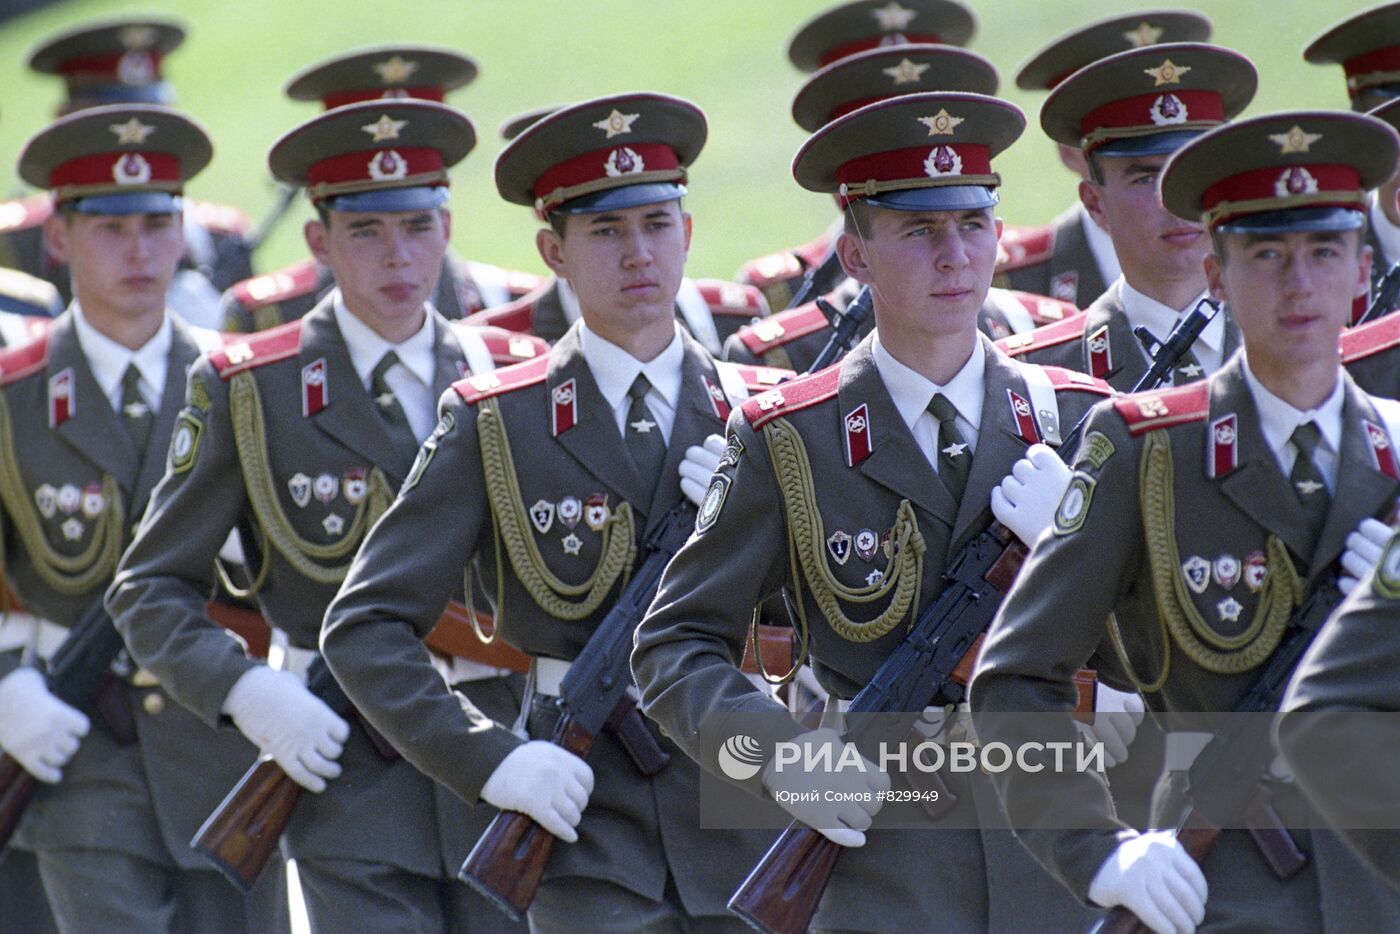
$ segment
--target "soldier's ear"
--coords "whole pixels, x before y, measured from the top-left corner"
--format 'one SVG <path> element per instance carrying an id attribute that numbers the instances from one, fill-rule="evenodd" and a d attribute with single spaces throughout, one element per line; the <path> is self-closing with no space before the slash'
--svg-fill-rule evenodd
<path id="1" fill-rule="evenodd" d="M 443 231 L 445 239 L 450 240 L 452 227 L 452 216 L 450 210 L 444 207 L 439 209 L 440 214 L 442 221 Z"/>
<path id="2" fill-rule="evenodd" d="M 536 246 L 541 258 L 548 268 L 557 276 L 561 278 L 567 278 L 562 253 L 563 240 L 553 229 L 543 228 L 536 233 Z"/>
<path id="3" fill-rule="evenodd" d="M 836 250 L 838 258 L 847 275 L 864 284 L 872 284 L 872 276 L 862 240 L 851 233 L 843 232 L 836 241 Z"/>
<path id="4" fill-rule="evenodd" d="M 1101 189 L 1093 183 L 1087 180 L 1082 180 L 1078 186 L 1078 191 L 1081 202 L 1088 214 L 1101 229 L 1108 230 L 1107 222 L 1103 212 L 1101 196 Z"/>
<path id="5" fill-rule="evenodd" d="M 1223 271 L 1224 265 L 1219 257 L 1214 253 L 1209 253 L 1204 257 L 1203 264 L 1210 295 L 1214 300 L 1222 302 L 1229 301 L 1223 286 Z"/>
<path id="6" fill-rule="evenodd" d="M 690 248 L 693 231 L 693 219 L 691 214 L 687 212 L 682 212 L 682 219 L 684 230 L 684 234 L 685 248 L 687 256 Z"/>
<path id="7" fill-rule="evenodd" d="M 324 266 L 329 265 L 327 245 L 328 231 L 325 225 L 318 219 L 311 219 L 304 224 L 303 233 L 309 249 L 315 258 Z"/>
<path id="8" fill-rule="evenodd" d="M 1371 245 L 1365 244 L 1363 239 L 1359 252 L 1359 275 L 1352 297 L 1357 298 L 1369 294 L 1372 266 L 1374 262 L 1374 252 Z"/>
<path id="9" fill-rule="evenodd" d="M 43 224 L 43 230 L 47 251 L 62 264 L 68 263 L 70 258 L 68 249 L 69 215 L 56 211 L 46 218 Z"/>

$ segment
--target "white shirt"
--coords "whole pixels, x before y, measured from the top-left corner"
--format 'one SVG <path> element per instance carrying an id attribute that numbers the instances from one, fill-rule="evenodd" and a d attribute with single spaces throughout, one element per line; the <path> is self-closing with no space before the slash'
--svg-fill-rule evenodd
<path id="1" fill-rule="evenodd" d="M 558 299 L 567 323 L 571 325 L 581 318 L 581 308 L 576 294 L 567 280 L 562 278 L 556 278 Z"/>
<path id="2" fill-rule="evenodd" d="M 1182 309 L 1178 311 L 1140 292 L 1122 278 L 1121 291 L 1124 311 L 1131 327 L 1145 326 L 1158 341 L 1165 341 L 1180 320 L 1194 308 L 1201 299 L 1209 294 L 1204 292 L 1194 298 Z M 1215 316 L 1196 339 L 1190 351 L 1204 370 L 1203 375 L 1211 375 L 1224 363 L 1225 315 L 1221 313 Z"/>
<path id="3" fill-rule="evenodd" d="M 916 442 L 936 473 L 938 462 L 938 422 L 927 409 L 934 396 L 942 392 L 959 412 L 954 425 L 971 451 L 975 451 L 979 435 L 984 395 L 985 354 L 980 341 L 976 341 L 968 361 L 946 385 L 940 386 L 897 360 L 883 346 L 876 332 L 872 350 L 876 368 L 901 417 L 912 433 Z"/>
<path id="4" fill-rule="evenodd" d="M 1251 371 L 1246 358 L 1243 362 L 1243 373 L 1259 414 L 1261 429 L 1267 444 L 1273 452 L 1285 477 L 1290 475 L 1298 454 L 1297 448 L 1290 441 L 1290 436 L 1299 425 L 1309 421 L 1315 422 L 1321 433 L 1321 439 L 1313 455 L 1314 462 L 1331 492 L 1336 490 L 1342 429 L 1342 413 L 1344 400 L 1343 383 L 1339 373 L 1335 388 L 1327 400 L 1315 409 L 1304 412 L 1297 409 L 1268 390 Z"/>
<path id="5" fill-rule="evenodd" d="M 643 363 L 618 346 L 592 332 L 585 323 L 581 322 L 579 336 L 583 356 L 602 394 L 612 411 L 619 433 L 625 437 L 627 416 L 631 403 L 628 390 L 639 374 L 645 374 L 651 386 L 644 400 L 665 440 L 669 443 L 679 399 L 684 351 L 679 326 L 675 325 L 674 338 L 663 351 L 650 361 Z"/>
<path id="6" fill-rule="evenodd" d="M 156 334 L 141 347 L 133 351 L 103 334 L 86 320 L 76 298 L 72 304 L 76 336 L 96 381 L 116 413 L 121 414 L 122 380 L 128 366 L 134 363 L 141 375 L 137 388 L 152 411 L 158 411 L 163 396 L 174 330 L 167 312 Z"/>
<path id="7" fill-rule="evenodd" d="M 1371 191 L 1370 196 L 1369 222 L 1384 255 L 1373 258 L 1373 262 L 1383 274 L 1390 265 L 1400 259 L 1400 228 L 1393 225 L 1380 208 L 1377 191 Z"/>
<path id="8" fill-rule="evenodd" d="M 421 443 L 433 430 L 436 420 L 436 400 L 432 391 L 435 366 L 435 337 L 433 315 L 429 307 L 423 324 L 417 332 L 399 344 L 389 342 L 348 310 L 338 289 L 333 292 L 333 312 L 353 365 L 363 385 L 369 390 L 373 371 L 386 353 L 392 350 L 398 355 L 398 362 L 386 372 L 385 379 L 402 408 L 416 439 Z"/>
<path id="9" fill-rule="evenodd" d="M 1088 246 L 1102 277 L 1103 283 L 1111 283 L 1122 275 L 1121 268 L 1110 235 L 1096 224 L 1081 203 L 1078 208 L 1082 227 L 1084 231 Z M 1087 301 L 1093 301 L 1098 296 L 1080 296 Z"/>

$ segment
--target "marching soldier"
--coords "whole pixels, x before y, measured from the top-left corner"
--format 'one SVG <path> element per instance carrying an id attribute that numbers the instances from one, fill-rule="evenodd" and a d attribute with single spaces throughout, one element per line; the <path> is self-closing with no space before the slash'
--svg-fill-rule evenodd
<path id="1" fill-rule="evenodd" d="M 478 64 L 468 56 L 437 46 L 394 44 L 352 50 L 304 69 L 287 82 L 284 93 L 294 101 L 318 102 L 327 110 L 350 103 L 379 99 L 415 98 L 442 102 L 448 92 L 467 86 L 478 75 Z M 235 283 L 223 296 L 223 328 L 237 333 L 262 330 L 300 318 L 318 304 L 335 285 L 331 270 L 311 257 L 283 268 Z M 459 319 L 480 310 L 509 302 L 541 286 L 541 277 L 467 259 L 448 252 L 433 302 L 438 312 L 450 319 Z M 502 364 L 520 362 L 521 358 L 510 358 L 508 351 L 496 360 Z"/>
<path id="2" fill-rule="evenodd" d="M 295 857 L 312 929 L 317 932 L 375 929 L 433 932 L 494 930 L 504 919 L 454 876 L 487 812 L 471 812 L 423 775 L 305 688 L 302 677 L 314 658 L 322 616 L 368 529 L 383 514 L 433 423 L 433 401 L 454 379 L 492 369 L 491 355 L 477 330 L 447 321 L 430 304 L 448 242 L 447 171 L 474 147 L 474 130 L 464 114 L 433 101 L 387 100 L 346 105 L 293 129 L 274 145 L 268 160 L 277 180 L 307 188 L 319 217 L 305 228 L 311 252 L 335 273 L 338 287 L 305 317 L 209 354 L 192 370 L 166 473 L 109 593 L 109 606 L 134 656 L 169 687 L 176 700 L 210 724 L 230 721 L 305 789 L 284 838 L 288 856 Z M 259 663 L 225 641 L 204 613 L 203 596 L 213 585 L 219 547 L 234 528 L 240 529 L 253 580 L 249 592 L 286 644 L 281 670 Z M 509 721 L 518 709 L 518 680 L 472 638 L 447 638 L 421 659 L 443 690 L 461 690 L 492 715 Z M 448 642 L 460 655 L 441 655 Z"/>
<path id="3" fill-rule="evenodd" d="M 7 583 L 29 612 L 0 617 L 0 746 L 44 785 L 26 811 L 16 839 L 36 855 L 44 889 L 60 931 L 264 931 L 286 929 L 285 888 L 275 875 L 246 898 L 195 857 L 187 843 L 204 817 L 255 758 L 255 749 L 231 731 L 214 731 L 174 705 L 150 673 L 117 659 L 94 716 L 59 701 L 46 687 L 42 667 L 69 635 L 68 628 L 101 598 L 130 532 L 162 471 L 187 369 L 219 336 L 187 326 L 166 310 L 165 297 L 182 252 L 181 189 L 211 160 L 211 144 L 200 126 L 163 106 L 122 105 L 91 109 L 62 118 L 28 142 L 20 158 L 20 175 L 33 186 L 50 188 L 56 207 L 44 224 L 45 237 L 72 272 L 74 302 L 38 339 L 0 352 L 0 490 L 8 548 L 4 568 Z M 237 652 L 242 645 L 221 629 L 216 635 Z"/>
<path id="4" fill-rule="evenodd" d="M 1155 711 L 1232 711 L 1294 629 L 1293 610 L 1342 568 L 1363 572 L 1368 545 L 1389 532 L 1375 519 L 1400 493 L 1400 469 L 1393 452 L 1400 433 L 1397 406 L 1361 392 L 1339 366 L 1338 340 L 1353 298 L 1366 285 L 1371 254 L 1362 241 L 1366 190 L 1391 176 L 1400 142 L 1392 128 L 1370 117 L 1330 112 L 1288 112 L 1220 127 L 1183 146 L 1161 174 L 1162 200 L 1175 215 L 1205 223 L 1216 244 L 1206 263 L 1212 296 L 1230 304 L 1243 335 L 1244 350 L 1204 382 L 1124 398 L 1096 407 L 1074 462 L 1075 473 L 1054 517 L 1053 534 L 1041 537 L 992 626 L 972 686 L 972 704 L 983 740 L 1016 738 L 992 728 L 998 713 L 1065 710 L 1071 671 L 1092 658 L 1117 687 L 1139 689 Z M 1104 786 L 1092 772 L 1031 773 L 1012 770 L 993 777 L 1022 840 L 1078 897 L 1103 906 L 1123 905 L 1154 930 L 1391 930 L 1400 924 L 1400 898 L 1357 864 L 1331 833 L 1292 831 L 1307 863 L 1293 875 L 1265 860 L 1266 837 L 1226 828 L 1199 866 L 1170 830 L 1139 834 L 1115 819 Z M 1280 813 L 1296 812 L 1300 796 L 1272 767 L 1260 780 Z M 1168 742 L 1169 787 L 1178 787 L 1202 745 Z M 1156 827 L 1178 826 L 1179 795 L 1166 800 Z"/>
<path id="5" fill-rule="evenodd" d="M 440 401 L 438 426 L 398 499 L 370 535 L 327 617 L 322 643 L 328 663 L 359 708 L 420 767 L 464 798 L 527 814 L 568 844 L 555 846 L 528 914 L 532 931 L 743 930 L 724 903 L 763 840 L 752 832 L 700 830 L 696 766 L 664 739 L 671 763 L 652 777 L 642 776 L 611 734 L 597 737 L 587 763 L 546 740 L 557 725 L 560 682 L 626 581 L 639 546 L 684 496 L 696 504 L 719 456 L 717 432 L 759 374 L 716 361 L 674 321 L 673 308 L 690 240 L 691 220 L 681 209 L 687 169 L 702 148 L 707 127 L 700 109 L 676 97 L 639 93 L 592 100 L 560 109 L 529 127 L 504 150 L 495 165 L 497 188 L 509 202 L 534 206 L 549 226 L 536 236 L 542 259 L 577 295 L 581 316 L 543 359 L 456 384 Z M 433 685 L 418 645 L 469 562 L 493 602 L 501 637 L 533 657 L 533 699 L 526 722 L 529 742 Z"/>
<path id="6" fill-rule="evenodd" d="M 996 99 L 973 94 L 925 93 L 889 99 L 858 110 L 823 127 L 798 152 L 793 171 L 802 187 L 842 197 L 847 228 L 836 244 L 845 271 L 872 289 L 877 327 L 840 364 L 783 385 L 744 404 L 729 420 L 727 447 L 701 507 L 696 534 L 671 562 L 651 610 L 637 632 L 633 666 L 646 710 L 694 759 L 707 766 L 720 762 L 703 726 L 708 718 L 778 710 L 736 671 L 754 607 L 783 587 L 797 599 L 800 633 L 818 678 L 831 696 L 827 716 L 836 720 L 939 592 L 941 576 L 951 560 L 998 515 L 1031 541 L 1045 523 L 1069 473 L 1044 445 L 1111 390 L 1085 375 L 1013 362 L 976 331 L 976 317 L 992 278 L 999 224 L 993 216 L 998 179 L 989 162 L 1017 138 L 1025 125 L 1019 109 Z M 1008 832 L 964 830 L 995 797 L 979 778 L 947 777 L 959 801 L 934 838 L 917 830 L 881 829 L 865 836 L 877 803 L 834 814 L 782 801 L 783 781 L 771 763 L 745 783 L 845 847 L 814 919 L 815 930 L 908 931 L 931 923 L 950 931 L 1073 929 L 1090 917 L 1038 869 Z M 803 742 L 835 739 L 831 730 L 810 731 L 775 716 L 773 730 Z M 828 790 L 878 793 L 884 775 L 847 787 Z"/>
<path id="7" fill-rule="evenodd" d="M 1086 308 L 1122 273 L 1109 235 L 1090 215 L 1079 200 L 1047 225 L 1009 229 L 1001 239 L 996 284 L 1046 295 Z M 1079 69 L 1109 55 L 1166 42 L 1205 42 L 1211 37 L 1211 21 L 1203 15 L 1185 10 L 1155 10 L 1103 19 L 1057 37 L 1026 60 L 1015 74 L 1017 87 L 1026 91 L 1050 91 Z M 1088 168 L 1078 139 L 1071 143 L 1055 142 L 1060 162 L 1083 181 L 1088 180 Z"/>
<path id="8" fill-rule="evenodd" d="M 1081 200 L 1096 224 L 1108 232 L 1124 274 L 1079 317 L 1028 334 L 1009 337 L 1002 346 L 1017 358 L 1069 367 L 1108 381 L 1118 391 L 1130 390 L 1147 370 L 1151 356 L 1134 332 L 1145 327 L 1157 343 L 1165 340 L 1177 323 L 1207 295 L 1202 261 L 1209 249 L 1208 232 L 1197 222 L 1172 215 L 1161 203 L 1155 182 L 1169 155 L 1191 139 L 1241 112 L 1253 96 L 1257 82 L 1254 66 L 1242 55 L 1219 47 L 1194 43 L 1170 43 L 1119 53 L 1082 68 L 1055 88 L 1041 109 L 1041 126 L 1057 143 L 1082 146 L 1089 176 L 1080 186 Z M 1171 376 L 1177 385 L 1216 372 L 1235 350 L 1239 340 L 1226 310 L 1219 311 Z"/>

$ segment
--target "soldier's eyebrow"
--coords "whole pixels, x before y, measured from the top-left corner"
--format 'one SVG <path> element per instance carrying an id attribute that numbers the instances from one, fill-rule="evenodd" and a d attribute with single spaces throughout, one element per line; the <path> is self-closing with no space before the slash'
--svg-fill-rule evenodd
<path id="1" fill-rule="evenodd" d="M 1123 171 L 1123 175 L 1159 174 L 1163 167 L 1161 163 L 1133 163 L 1126 166 Z"/>
<path id="2" fill-rule="evenodd" d="M 382 225 L 383 221 L 376 217 L 369 217 L 358 220 L 348 222 L 346 226 L 350 229 L 361 229 L 375 225 Z"/>
<path id="3" fill-rule="evenodd" d="M 413 226 L 430 223 L 432 219 L 432 213 L 427 211 L 412 215 L 403 219 L 402 224 Z"/>
<path id="4" fill-rule="evenodd" d="M 618 223 L 622 219 L 621 214 L 604 214 L 594 215 L 589 221 L 590 225 Z"/>

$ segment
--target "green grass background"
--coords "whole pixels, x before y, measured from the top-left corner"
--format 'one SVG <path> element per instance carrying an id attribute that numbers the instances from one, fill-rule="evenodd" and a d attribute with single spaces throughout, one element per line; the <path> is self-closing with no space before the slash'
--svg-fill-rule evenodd
<path id="1" fill-rule="evenodd" d="M 216 145 L 216 159 L 189 189 L 195 196 L 235 204 L 259 219 L 275 199 L 263 157 L 272 140 L 316 111 L 281 97 L 284 79 L 305 65 L 351 47 L 391 41 L 433 42 L 463 50 L 480 61 L 481 77 L 449 98 L 475 120 L 481 142 L 453 174 L 454 246 L 466 256 L 541 272 L 532 240 L 537 225 L 528 211 L 500 200 L 491 181 L 491 164 L 503 145 L 495 130 L 505 117 L 528 108 L 628 90 L 658 90 L 690 98 L 707 111 L 710 141 L 692 171 L 690 200 L 696 231 L 689 267 L 691 275 L 729 277 L 743 260 L 812 238 L 834 214 L 829 198 L 800 190 L 790 177 L 790 160 L 805 136 L 790 120 L 790 101 L 804 78 L 785 59 L 786 41 L 797 24 L 828 4 L 806 0 L 456 0 L 184 0 L 140 4 L 115 0 L 71 0 L 5 23 L 0 30 L 0 154 L 12 190 L 21 190 L 12 166 L 24 140 L 44 125 L 61 96 L 55 81 L 27 72 L 26 51 L 47 34 L 93 17 L 155 11 L 185 20 L 191 36 L 166 63 L 182 106 L 208 126 Z M 997 165 L 1004 179 L 1001 215 L 1010 223 L 1046 222 L 1074 198 L 1074 179 L 1060 167 L 1035 118 L 1043 95 L 1022 93 L 1011 84 L 1015 66 L 1052 37 L 1093 19 L 1144 8 L 1144 4 L 1112 0 L 974 1 L 980 23 L 969 47 L 992 60 L 1003 73 L 1003 94 L 1027 111 L 1031 127 Z M 1331 24 L 1371 5 L 1356 0 L 1206 0 L 1192 5 L 1215 21 L 1215 41 L 1249 54 L 1261 71 L 1260 91 L 1250 112 L 1347 106 L 1341 69 L 1304 64 L 1300 49 Z M 300 201 L 257 256 L 264 271 L 304 256 L 300 227 L 310 210 Z"/>

